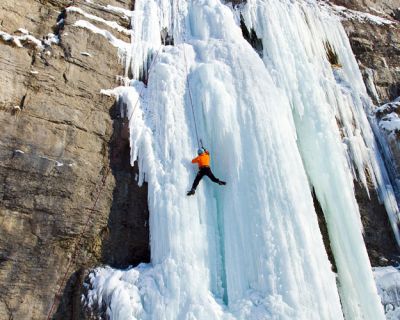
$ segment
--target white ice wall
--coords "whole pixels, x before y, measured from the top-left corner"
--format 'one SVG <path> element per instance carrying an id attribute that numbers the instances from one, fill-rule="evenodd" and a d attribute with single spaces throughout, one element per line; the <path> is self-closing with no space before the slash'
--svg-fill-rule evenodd
<path id="1" fill-rule="evenodd" d="M 141 177 L 148 182 L 152 263 L 123 272 L 101 267 L 92 274 L 87 304 L 94 306 L 106 301 L 108 315 L 113 319 L 337 319 L 343 318 L 338 292 L 340 290 L 343 309 L 348 319 L 384 319 L 383 310 L 380 304 L 362 237 L 360 219 L 352 183 L 354 177 L 366 185 L 366 168 L 379 188 L 382 176 L 370 128 L 364 112 L 365 89 L 340 22 L 318 7 L 314 1 L 250 0 L 241 11 L 249 28 L 254 28 L 264 43 L 263 61 L 243 38 L 238 23 L 238 13 L 217 0 L 172 1 L 168 0 L 137 0 L 133 16 L 132 72 L 138 78 L 148 55 L 154 58 L 147 87 L 134 80 L 130 87 L 116 88 L 113 93 L 126 101 L 130 119 L 132 162 L 139 156 Z M 217 186 L 205 178 L 191 199 L 185 196 L 197 171 L 190 162 L 197 148 L 194 118 L 197 124 L 200 136 L 212 154 L 212 167 L 215 174 L 229 183 L 226 187 Z M 324 248 L 311 195 L 313 186 L 326 216 L 332 245 L 339 271 L 339 290 Z M 333 71 L 326 58 L 324 43 L 327 39 L 337 50 L 344 69 Z M 160 32 L 166 26 L 173 36 L 176 46 L 160 47 Z M 189 88 L 193 101 L 193 116 Z"/>
<path id="2" fill-rule="evenodd" d="M 263 60 L 267 68 L 274 76 L 275 83 L 284 90 L 290 100 L 298 138 L 298 144 L 310 182 L 323 209 L 328 226 L 329 235 L 338 271 L 342 302 L 345 314 L 350 319 L 366 318 L 375 319 L 383 317 L 362 235 L 360 216 L 354 193 L 353 179 L 360 181 L 367 189 L 367 173 L 377 189 L 389 213 L 396 236 L 398 235 L 397 222 L 398 209 L 391 187 L 387 185 L 388 181 L 366 114 L 369 110 L 370 102 L 346 35 L 338 19 L 330 14 L 326 8 L 322 10 L 311 1 L 292 3 L 285 1 L 264 1 L 250 0 L 241 12 L 248 26 L 254 28 L 264 45 Z M 332 68 L 327 58 L 325 46 L 327 40 L 337 53 L 342 68 Z"/>

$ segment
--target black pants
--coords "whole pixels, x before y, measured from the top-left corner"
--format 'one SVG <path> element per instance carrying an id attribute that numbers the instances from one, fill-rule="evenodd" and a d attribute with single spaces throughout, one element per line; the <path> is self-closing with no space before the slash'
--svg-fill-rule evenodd
<path id="1" fill-rule="evenodd" d="M 192 186 L 192 190 L 195 190 L 197 187 L 200 181 L 203 177 L 205 175 L 209 177 L 213 182 L 218 183 L 221 181 L 215 177 L 212 172 L 210 168 L 211 167 L 203 167 L 201 168 L 200 168 L 198 173 L 197 174 Z"/>

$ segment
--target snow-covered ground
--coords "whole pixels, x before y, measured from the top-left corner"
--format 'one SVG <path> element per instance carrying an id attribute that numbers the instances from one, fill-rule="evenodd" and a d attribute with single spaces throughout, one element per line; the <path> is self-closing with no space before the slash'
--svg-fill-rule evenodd
<path id="1" fill-rule="evenodd" d="M 94 309 L 102 309 L 112 319 L 341 319 L 344 313 L 346 319 L 384 319 L 384 311 L 379 298 L 363 240 L 361 222 L 353 187 L 353 179 L 374 185 L 387 209 L 397 240 L 398 207 L 367 117 L 372 107 L 347 38 L 338 18 L 325 7 L 321 8 L 315 1 L 250 0 L 238 10 L 217 0 L 137 0 L 132 15 L 132 44 L 130 48 L 86 22 L 78 24 L 104 36 L 132 58 L 126 60 L 134 78 L 128 85 L 103 92 L 116 95 L 126 103 L 130 122 L 131 164 L 139 157 L 140 182 L 148 181 L 151 243 L 151 263 L 126 270 L 99 267 L 91 274 L 85 303 Z M 211 153 L 213 173 L 229 183 L 223 188 L 203 179 L 194 197 L 185 196 L 197 171 L 190 162 L 198 146 L 196 126 L 200 137 Z M 322 240 L 311 194 L 313 189 L 324 212 L 338 272 L 337 276 L 332 272 Z M 240 27 L 240 14 L 248 30 L 253 29 L 263 44 L 262 55 L 258 54 L 243 37 Z M 328 44 L 334 49 L 340 64 L 332 68 L 326 53 Z M 175 45 L 162 47 L 160 33 L 167 30 Z M 147 87 L 140 81 L 145 73 L 149 73 Z"/>

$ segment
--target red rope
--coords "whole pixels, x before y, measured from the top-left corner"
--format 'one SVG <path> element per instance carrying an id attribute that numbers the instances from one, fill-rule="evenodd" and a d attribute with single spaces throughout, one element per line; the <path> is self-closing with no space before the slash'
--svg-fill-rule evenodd
<path id="1" fill-rule="evenodd" d="M 73 262 L 75 261 L 76 255 L 84 233 L 86 232 L 89 225 L 90 218 L 92 217 L 98 202 L 101 193 L 105 185 L 106 180 L 110 171 L 110 167 L 108 167 L 101 180 L 101 186 L 97 193 L 93 206 L 89 209 L 91 214 L 89 214 L 83 229 L 79 236 L 78 240 L 75 244 L 73 252 L 71 257 L 68 263 L 67 268 L 65 272 L 56 294 L 55 295 L 50 309 L 47 316 L 47 320 L 50 320 L 53 310 L 60 297 L 61 291 L 63 287 L 68 275 Z M 95 189 L 96 190 L 99 184 L 96 184 Z"/>
<path id="2" fill-rule="evenodd" d="M 110 171 L 110 167 L 108 167 L 101 180 L 101 186 L 98 192 L 93 205 L 92 208 L 87 208 L 90 212 L 87 219 L 83 229 L 79 236 L 78 240 L 75 245 L 72 255 L 68 262 L 66 270 L 61 281 L 58 289 L 54 297 L 53 302 L 49 311 L 46 319 L 50 320 L 52 314 L 55 306 L 59 299 L 60 299 L 61 291 L 62 290 L 73 263 L 75 260 L 78 249 L 84 234 L 87 230 L 91 217 L 92 217 L 98 202 L 101 193 L 105 185 L 106 180 Z M 130 121 L 133 115 L 144 90 L 145 86 L 143 86 L 139 94 L 139 96 L 135 104 L 131 115 L 128 120 Z M 156 55 L 152 61 L 148 70 L 148 77 L 150 76 L 152 68 L 160 52 L 162 47 L 160 47 Z M 97 190 L 98 184 L 95 185 L 95 191 Z M 111 139 L 113 139 L 113 135 Z"/>

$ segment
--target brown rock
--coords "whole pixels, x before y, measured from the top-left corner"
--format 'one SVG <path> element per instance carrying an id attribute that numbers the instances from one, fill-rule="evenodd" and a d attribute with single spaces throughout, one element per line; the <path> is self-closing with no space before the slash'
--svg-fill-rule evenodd
<path id="1" fill-rule="evenodd" d="M 389 102 L 400 96 L 400 24 L 394 19 L 398 19 L 398 12 L 400 4 L 397 0 L 382 0 L 378 1 L 368 0 L 330 0 L 332 3 L 344 6 L 351 9 L 367 13 L 387 19 L 393 22 L 391 25 L 379 25 L 371 21 L 348 20 L 344 20 L 343 24 L 349 37 L 351 45 L 365 78 L 367 78 L 366 67 L 373 71 L 375 85 L 381 102 Z M 371 97 L 378 103 L 375 98 L 371 92 Z"/>
<path id="2" fill-rule="evenodd" d="M 114 99 L 101 95 L 99 90 L 117 87 L 116 76 L 123 74 L 123 67 L 118 60 L 117 50 L 104 37 L 73 25 L 78 19 L 89 20 L 78 13 L 65 14 L 64 10 L 72 1 L 25 1 L 3 0 L 0 4 L 0 30 L 19 37 L 18 28 L 24 28 L 40 40 L 49 33 L 59 32 L 61 43 L 44 49 L 27 40 L 21 49 L 11 42 L 0 42 L 0 123 L 2 133 L 0 137 L 0 319 L 44 319 L 50 310 L 54 296 L 61 284 L 60 300 L 56 299 L 53 313 L 56 319 L 81 319 L 80 302 L 81 284 L 87 268 L 107 263 L 117 267 L 123 267 L 149 260 L 147 194 L 146 186 L 139 188 L 135 181 L 136 170 L 129 166 L 129 145 L 121 129 L 124 121 L 119 118 Z M 130 22 L 120 15 L 106 11 L 98 6 L 109 4 L 129 9 L 132 5 L 131 1 L 96 1 L 95 5 L 75 0 L 74 5 L 94 15 L 117 22 L 126 28 Z M 130 41 L 128 36 L 99 22 L 89 21 L 94 25 L 109 31 L 121 40 Z M 64 25 L 56 24 L 64 17 Z M 91 56 L 80 54 L 87 51 Z"/>

